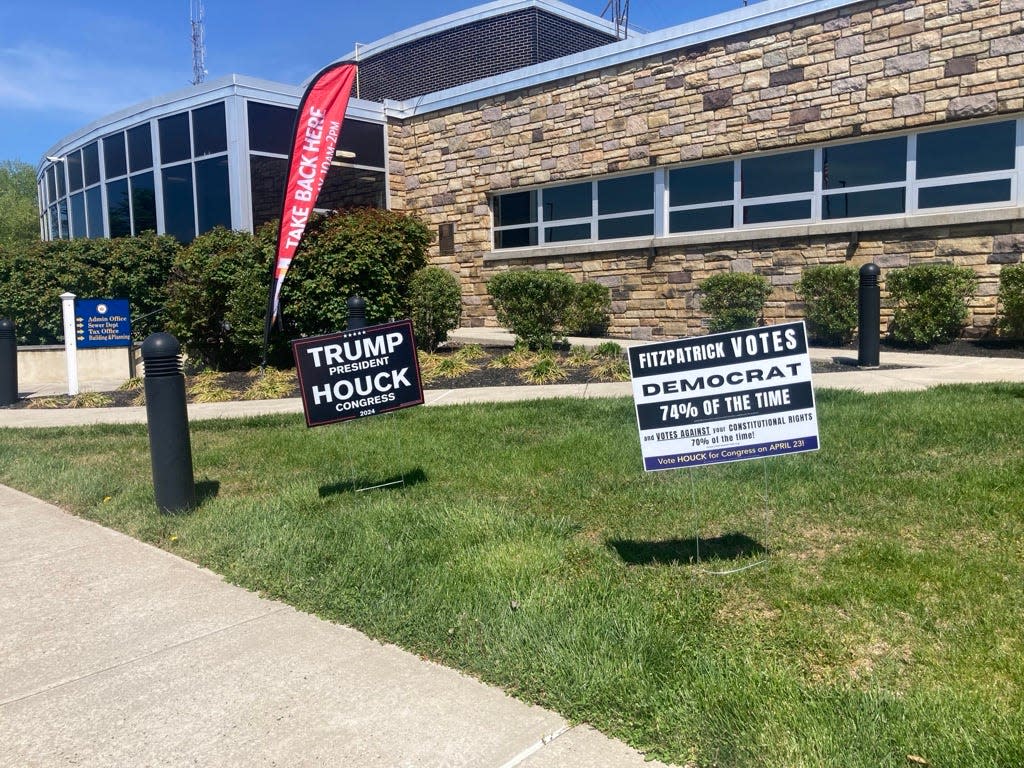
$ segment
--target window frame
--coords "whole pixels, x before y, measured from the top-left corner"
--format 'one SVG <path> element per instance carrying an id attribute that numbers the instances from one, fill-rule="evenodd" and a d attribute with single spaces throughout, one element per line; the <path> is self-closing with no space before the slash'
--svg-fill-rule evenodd
<path id="1" fill-rule="evenodd" d="M 488 200 L 491 213 L 491 244 L 494 251 L 514 253 L 546 246 L 607 242 L 615 241 L 599 239 L 599 220 L 649 214 L 651 210 L 599 215 L 598 185 L 604 180 L 634 175 L 653 174 L 654 209 L 654 234 L 643 238 L 659 238 L 749 231 L 791 226 L 855 224 L 862 221 L 898 220 L 912 215 L 989 210 L 1024 205 L 1024 115 L 996 117 L 964 124 L 933 126 L 923 130 L 866 136 L 805 147 L 788 147 L 777 151 L 727 158 L 713 158 L 697 162 L 561 182 L 492 193 Z M 916 178 L 918 137 L 929 133 L 979 125 L 1013 122 L 1015 126 L 1015 143 L 1012 168 L 923 179 Z M 906 152 L 903 179 L 825 190 L 823 166 L 825 149 L 886 140 L 906 136 Z M 801 151 L 813 151 L 813 185 L 810 191 L 742 198 L 742 164 L 745 160 Z M 707 202 L 671 205 L 670 174 L 676 169 L 732 163 L 732 198 Z M 1009 193 L 1006 199 L 987 202 L 925 207 L 919 205 L 920 190 L 990 181 L 1009 181 Z M 901 189 L 903 196 L 903 211 L 859 216 L 825 216 L 825 203 L 830 197 Z M 543 202 L 544 190 L 585 183 L 592 184 L 592 216 L 573 219 L 545 221 Z M 503 195 L 537 191 L 536 222 L 495 227 L 494 202 Z M 674 213 L 730 207 L 732 211 L 732 227 L 671 231 L 671 218 Z M 745 223 L 744 212 L 753 206 L 810 201 L 809 217 Z M 498 232 L 536 229 L 536 245 L 499 248 L 495 246 Z M 591 223 L 590 238 L 551 242 L 547 236 L 548 228 Z M 640 238 L 616 238 L 626 241 Z"/>

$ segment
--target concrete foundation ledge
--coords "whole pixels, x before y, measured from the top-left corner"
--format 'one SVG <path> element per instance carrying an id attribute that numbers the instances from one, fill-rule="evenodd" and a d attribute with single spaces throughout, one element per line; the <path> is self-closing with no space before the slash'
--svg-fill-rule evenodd
<path id="1" fill-rule="evenodd" d="M 30 389 L 43 384 L 60 383 L 67 384 L 67 365 L 64 345 L 38 345 L 34 346 L 19 346 L 17 361 L 19 390 Z M 79 384 L 116 380 L 127 380 L 132 374 L 130 353 L 135 356 L 137 375 L 142 373 L 141 358 L 136 344 L 131 352 L 125 347 L 76 350 Z"/>

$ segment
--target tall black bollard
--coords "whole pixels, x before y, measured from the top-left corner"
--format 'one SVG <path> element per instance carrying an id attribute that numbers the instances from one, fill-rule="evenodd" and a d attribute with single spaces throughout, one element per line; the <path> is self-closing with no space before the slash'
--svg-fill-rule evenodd
<path id="1" fill-rule="evenodd" d="M 354 330 L 361 329 L 366 327 L 365 311 L 365 301 L 357 295 L 350 297 L 347 301 L 347 309 L 348 313 L 347 324 L 347 330 Z"/>
<path id="2" fill-rule="evenodd" d="M 195 507 L 196 501 L 186 402 L 184 377 L 181 370 L 180 345 L 174 336 L 163 332 L 150 335 L 142 344 L 141 351 L 144 364 L 144 381 L 154 489 L 157 508 L 164 512 L 184 511 Z"/>
<path id="3" fill-rule="evenodd" d="M 11 320 L 5 318 L 0 320 L 0 406 L 10 405 L 18 401 L 17 348 L 15 336 L 15 326 Z"/>
<path id="4" fill-rule="evenodd" d="M 859 299 L 858 366 L 879 366 L 880 327 L 880 308 L 879 267 L 872 262 L 860 268 Z"/>

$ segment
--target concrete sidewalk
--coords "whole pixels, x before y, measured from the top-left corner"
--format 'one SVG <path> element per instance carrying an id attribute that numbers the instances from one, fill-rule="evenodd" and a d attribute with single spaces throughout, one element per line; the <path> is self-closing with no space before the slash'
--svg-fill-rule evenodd
<path id="1" fill-rule="evenodd" d="M 212 572 L 0 485 L 0 677 L 0 766 L 14 768 L 33 766 L 296 766 L 557 768 L 655 765 L 628 747 L 585 726 L 572 727 L 555 713 L 514 700 L 499 690 L 390 646 L 230 585 Z"/>

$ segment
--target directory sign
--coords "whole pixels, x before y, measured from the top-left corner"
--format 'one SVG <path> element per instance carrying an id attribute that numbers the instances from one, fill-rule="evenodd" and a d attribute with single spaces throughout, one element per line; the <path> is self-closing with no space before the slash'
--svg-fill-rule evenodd
<path id="1" fill-rule="evenodd" d="M 76 299 L 74 303 L 75 311 L 75 325 L 76 347 L 80 349 L 86 348 L 127 347 L 132 345 L 129 305 L 129 299 Z"/>
<path id="2" fill-rule="evenodd" d="M 645 471 L 657 471 L 818 450 L 818 428 L 804 323 L 798 322 L 631 347 L 628 354 Z"/>

